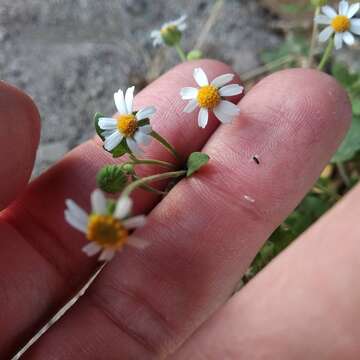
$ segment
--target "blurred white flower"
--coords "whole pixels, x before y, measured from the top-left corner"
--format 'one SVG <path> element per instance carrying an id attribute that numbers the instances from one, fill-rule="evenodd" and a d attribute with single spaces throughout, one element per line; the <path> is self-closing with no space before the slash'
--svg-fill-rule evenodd
<path id="1" fill-rule="evenodd" d="M 205 128 L 208 122 L 209 110 L 212 110 L 216 117 L 224 124 L 229 123 L 238 115 L 240 111 L 239 107 L 229 101 L 223 100 L 222 97 L 238 95 L 242 93 L 244 89 L 241 85 L 235 84 L 226 85 L 234 78 L 234 74 L 224 74 L 217 77 L 209 84 L 207 76 L 202 68 L 195 68 L 193 74 L 195 81 L 200 86 L 199 88 L 187 87 L 181 89 L 180 94 L 183 100 L 190 100 L 183 111 L 187 113 L 193 112 L 198 106 L 200 109 L 198 119 L 198 124 L 200 128 Z"/>
<path id="2" fill-rule="evenodd" d="M 121 141 L 125 138 L 128 147 L 134 155 L 140 155 L 144 152 L 139 145 L 148 145 L 152 139 L 150 135 L 152 129 L 150 125 L 139 126 L 139 121 L 149 118 L 157 111 L 153 106 L 146 107 L 136 112 L 133 111 L 133 100 L 135 87 L 134 86 L 127 89 L 125 95 L 120 88 L 114 95 L 115 104 L 118 112 L 113 118 L 99 118 L 98 124 L 101 130 L 105 130 L 102 133 L 105 139 L 104 144 L 104 148 L 110 152 L 119 145 Z"/>
<path id="3" fill-rule="evenodd" d="M 112 214 L 109 210 L 107 201 L 103 193 L 98 189 L 91 194 L 92 211 L 89 215 L 72 200 L 66 200 L 67 209 L 65 211 L 65 218 L 69 224 L 78 230 L 84 233 L 90 242 L 81 249 L 90 257 L 101 252 L 98 261 L 108 261 L 112 259 L 116 251 L 121 250 L 125 244 L 142 249 L 149 244 L 144 240 L 129 234 L 129 230 L 143 226 L 146 221 L 146 217 L 142 215 L 128 218 L 132 207 L 132 200 L 128 197 L 120 197 Z"/>
<path id="4" fill-rule="evenodd" d="M 346 1 L 340 1 L 339 5 L 339 9 L 338 13 L 332 6 L 326 6 L 322 7 L 322 14 L 315 17 L 315 23 L 323 25 L 328 25 L 319 35 L 319 42 L 327 42 L 335 32 L 334 40 L 335 48 L 340 50 L 343 46 L 343 42 L 350 46 L 354 44 L 355 40 L 353 34 L 360 35 L 360 19 L 352 19 L 360 9 L 360 3 L 356 3 L 351 5 Z"/>
<path id="5" fill-rule="evenodd" d="M 186 20 L 187 16 L 183 14 L 178 20 L 168 22 L 163 25 L 160 30 L 155 30 L 151 32 L 150 36 L 153 40 L 153 46 L 164 45 L 174 46 L 181 39 L 181 35 L 187 27 Z"/>

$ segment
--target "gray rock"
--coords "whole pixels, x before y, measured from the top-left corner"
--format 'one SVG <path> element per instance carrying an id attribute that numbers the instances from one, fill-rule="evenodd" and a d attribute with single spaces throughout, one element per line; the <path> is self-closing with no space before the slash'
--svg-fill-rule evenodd
<path id="1" fill-rule="evenodd" d="M 23 89 L 33 97 L 39 108 L 42 119 L 42 133 L 41 142 L 47 150 L 54 143 L 54 156 L 38 155 L 35 170 L 36 175 L 58 158 L 58 154 L 75 146 L 93 133 L 92 116 L 97 110 L 110 115 L 114 110 L 113 92 L 120 87 L 125 87 L 130 83 L 136 85 L 138 90 L 146 84 L 152 59 L 159 50 L 152 47 L 149 34 L 152 29 L 160 27 L 163 22 L 179 17 L 182 13 L 187 13 L 189 28 L 186 33 L 184 47 L 191 51 L 212 8 L 213 1 L 191 0 L 135 0 L 110 0 L 106 1 L 90 0 L 30 0 L 0 0 L 0 73 L 3 79 Z M 233 65 L 237 72 L 246 71 L 258 65 L 258 53 L 266 48 L 274 46 L 279 40 L 267 27 L 267 15 L 261 10 L 256 1 L 227 0 L 219 17 L 204 45 L 205 55 L 223 60 Z M 178 62 L 176 54 L 170 49 L 166 54 L 163 65 L 163 72 Z M 40 149 L 40 154 L 44 154 L 46 150 Z"/>

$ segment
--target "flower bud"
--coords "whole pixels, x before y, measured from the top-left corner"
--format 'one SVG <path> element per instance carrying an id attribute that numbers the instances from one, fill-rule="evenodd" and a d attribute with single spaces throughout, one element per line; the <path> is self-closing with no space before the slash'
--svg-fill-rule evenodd
<path id="1" fill-rule="evenodd" d="M 190 51 L 187 55 L 187 59 L 190 60 L 197 60 L 202 58 L 203 56 L 202 52 L 199 50 L 193 49 L 195 50 Z"/>
<path id="2" fill-rule="evenodd" d="M 115 193 L 119 192 L 124 188 L 128 181 L 127 176 L 120 166 L 114 165 L 107 165 L 102 168 L 98 173 L 96 179 L 98 187 L 105 192 L 110 193 Z"/>
<path id="3" fill-rule="evenodd" d="M 180 42 L 182 35 L 181 31 L 180 31 L 176 25 L 171 25 L 164 27 L 160 32 L 163 40 L 165 44 L 171 47 L 176 45 Z"/>

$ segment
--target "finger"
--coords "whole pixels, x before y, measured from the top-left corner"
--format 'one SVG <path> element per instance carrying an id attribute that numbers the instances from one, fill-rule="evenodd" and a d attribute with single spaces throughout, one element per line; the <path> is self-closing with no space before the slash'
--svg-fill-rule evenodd
<path id="1" fill-rule="evenodd" d="M 4 82 L 0 82 L 0 187 L 0 211 L 4 209 L 25 187 L 30 177 L 32 171 L 39 139 L 40 131 L 40 127 L 39 114 L 32 100 L 21 91 L 9 85 Z"/>
<path id="2" fill-rule="evenodd" d="M 357 285 L 360 268 L 360 228 L 358 218 L 360 210 L 360 185 L 342 200 L 339 204 L 312 227 L 252 281 L 209 321 L 178 354 L 176 359 L 187 359 L 191 355 L 191 359 L 220 359 L 227 353 L 231 359 L 290 359 L 294 360 L 311 359 L 327 360 L 332 359 L 360 359 L 360 337 L 360 291 Z"/>
<path id="3" fill-rule="evenodd" d="M 66 198 L 72 198 L 85 209 L 89 209 L 89 194 L 95 187 L 95 175 L 103 164 L 114 162 L 98 143 L 90 141 L 71 152 L 65 159 L 32 184 L 26 194 L 10 209 L 2 217 L 0 225 L 0 236 L 2 240 L 2 249 L 0 256 L 1 289 L 6 289 L 6 295 L 0 297 L 0 306 L 2 310 L 0 329 L 7 329 L 0 337 L 0 354 L 5 358 L 21 344 L 70 297 L 83 285 L 97 266 L 96 259 L 86 257 L 80 250 L 87 240 L 66 224 L 63 216 Z M 179 97 L 179 87 L 193 82 L 191 72 L 193 66 L 202 66 L 212 77 L 231 71 L 227 66 L 218 62 L 205 60 L 179 66 L 151 85 L 135 98 L 137 106 L 152 105 L 156 106 L 157 112 L 152 121 L 155 130 L 159 132 L 175 145 L 184 158 L 191 152 L 200 149 L 217 124 L 214 120 L 204 131 L 197 129 L 196 114 L 182 115 L 183 102 Z M 136 196 L 137 211 L 145 211 L 153 206 L 156 199 L 141 192 Z M 172 160 L 167 152 L 158 144 L 154 144 L 148 148 L 148 157 L 157 159 Z M 28 299 L 25 305 L 23 299 Z"/>
<path id="4" fill-rule="evenodd" d="M 292 70 L 273 75 L 262 82 L 241 101 L 242 115 L 232 125 L 221 127 L 214 133 L 204 149 L 211 157 L 211 163 L 201 174 L 179 183 L 151 214 L 148 225 L 137 233 L 153 244 L 145 252 L 118 257 L 108 266 L 78 304 L 32 348 L 28 355 L 29 359 L 43 359 L 54 353 L 59 360 L 76 356 L 85 358 L 91 353 L 92 358 L 164 358 L 177 349 L 184 340 L 228 298 L 238 280 L 263 242 L 301 198 L 314 181 L 344 135 L 350 115 L 349 103 L 343 90 L 327 75 L 307 70 Z M 261 159 L 261 167 L 248 160 L 255 152 Z M 245 193 L 256 200 L 253 204 L 244 199 Z"/>

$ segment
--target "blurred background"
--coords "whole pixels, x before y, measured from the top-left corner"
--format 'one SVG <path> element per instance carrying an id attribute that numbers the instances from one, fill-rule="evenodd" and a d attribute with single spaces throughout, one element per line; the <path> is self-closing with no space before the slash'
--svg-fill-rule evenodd
<path id="1" fill-rule="evenodd" d="M 197 0 L 41 0 L 0 0 L 0 77 L 24 90 L 32 96 L 39 108 L 42 120 L 41 144 L 38 153 L 34 175 L 37 175 L 75 146 L 93 135 L 92 117 L 97 110 L 110 115 L 114 111 L 113 94 L 118 88 L 124 88 L 134 83 L 138 90 L 179 61 L 173 49 L 154 49 L 149 35 L 151 30 L 158 28 L 166 21 L 175 19 L 184 14 L 188 14 L 188 29 L 184 35 L 183 48 L 190 50 L 195 46 L 213 9 L 215 1 Z M 237 72 L 244 73 L 260 65 L 259 53 L 278 44 L 282 35 L 268 26 L 274 17 L 261 4 L 253 0 L 226 0 L 217 14 L 210 31 L 200 45 L 206 56 L 217 58 L 231 64 Z"/>

